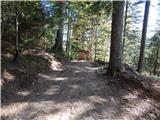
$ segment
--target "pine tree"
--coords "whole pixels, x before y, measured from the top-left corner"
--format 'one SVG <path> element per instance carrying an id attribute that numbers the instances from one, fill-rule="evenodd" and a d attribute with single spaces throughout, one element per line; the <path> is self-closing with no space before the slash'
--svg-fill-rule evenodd
<path id="1" fill-rule="evenodd" d="M 149 13 L 150 1 L 146 1 L 144 15 L 143 25 L 142 34 L 141 42 L 140 53 L 139 58 L 137 71 L 140 73 L 142 73 L 143 65 L 144 58 L 145 44 L 146 39 L 147 27 Z"/>
<path id="2" fill-rule="evenodd" d="M 123 21 L 124 5 L 124 1 L 113 1 L 113 5 L 112 22 L 111 39 L 110 56 L 108 71 L 107 72 L 108 74 L 113 76 L 117 74 L 117 72 L 123 72 L 124 70 L 122 63 L 122 39 L 123 25 Z"/>

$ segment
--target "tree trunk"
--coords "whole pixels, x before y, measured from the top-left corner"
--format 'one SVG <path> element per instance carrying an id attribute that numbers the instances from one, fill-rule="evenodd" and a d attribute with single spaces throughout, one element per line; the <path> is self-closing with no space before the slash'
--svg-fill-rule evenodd
<path id="1" fill-rule="evenodd" d="M 126 30 L 127 20 L 128 6 L 128 0 L 126 0 L 125 13 L 124 24 L 123 37 L 123 42 L 122 55 L 124 54 L 124 50 L 126 37 Z"/>
<path id="2" fill-rule="evenodd" d="M 66 49 L 66 54 L 68 57 L 69 59 L 69 55 L 70 45 L 70 26 L 68 22 L 67 36 L 67 40 Z"/>
<path id="3" fill-rule="evenodd" d="M 108 76 L 109 75 L 115 76 L 118 72 L 123 72 L 124 70 L 124 68 L 122 64 L 122 38 L 123 26 L 123 22 L 124 6 L 124 1 L 113 1 L 113 5 L 112 20 L 112 25 L 111 38 L 110 55 L 109 66 L 107 72 Z"/>
<path id="4" fill-rule="evenodd" d="M 57 52 L 58 51 L 62 52 L 63 51 L 62 42 L 62 38 L 60 29 L 58 29 L 57 32 L 55 40 L 55 43 L 52 49 L 53 50 Z"/>
<path id="5" fill-rule="evenodd" d="M 96 59 L 97 55 L 96 57 L 97 49 L 97 22 L 96 24 L 96 29 L 94 30 L 95 42 L 95 52 L 94 61 L 96 61 Z"/>
<path id="6" fill-rule="evenodd" d="M 67 28 L 67 37 L 66 50 L 66 54 L 69 59 L 70 44 L 70 30 L 71 26 L 70 25 L 69 17 L 70 13 L 68 8 L 67 13 L 68 17 L 67 15 L 68 19 L 67 17 L 68 21 Z"/>
<path id="7" fill-rule="evenodd" d="M 153 73 L 155 76 L 157 73 L 157 68 L 159 55 L 159 47 L 157 47 L 157 49 L 156 53 L 157 51 L 155 60 L 154 64 Z"/>
<path id="8" fill-rule="evenodd" d="M 15 7 L 16 10 L 15 23 L 16 36 L 15 49 L 15 55 L 13 61 L 14 63 L 17 59 L 19 54 L 18 44 L 19 36 L 18 24 L 19 26 L 18 17 L 18 6 L 17 5 L 18 3 L 16 1 L 16 9 Z"/>
<path id="9" fill-rule="evenodd" d="M 144 58 L 145 44 L 146 39 L 147 27 L 148 21 L 149 11 L 150 1 L 146 1 L 144 14 L 143 27 L 142 32 L 141 45 L 139 58 L 138 67 L 137 71 L 140 73 L 142 73 L 143 65 Z"/>
<path id="10" fill-rule="evenodd" d="M 1 17 L 2 21 L 1 22 L 1 37 L 3 37 L 4 27 L 4 6 L 2 1 L 1 4 L 1 9 L 2 7 L 1 12 L 2 12 Z"/>
<path id="11" fill-rule="evenodd" d="M 59 27 L 57 31 L 57 35 L 55 40 L 55 44 L 52 49 L 53 50 L 57 52 L 58 51 L 59 52 L 63 52 L 63 34 L 64 20 L 64 2 L 60 2 L 59 0 L 59 8 L 60 6 L 59 10 L 60 14 Z"/>

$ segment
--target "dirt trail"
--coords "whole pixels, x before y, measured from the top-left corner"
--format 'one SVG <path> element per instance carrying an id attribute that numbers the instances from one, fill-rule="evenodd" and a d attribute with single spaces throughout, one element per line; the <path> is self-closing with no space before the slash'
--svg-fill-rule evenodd
<path id="1" fill-rule="evenodd" d="M 8 99 L 2 106 L 1 115 L 3 120 L 156 120 L 160 119 L 160 110 L 158 109 L 159 103 L 155 104 L 154 100 L 139 95 L 136 91 L 130 92 L 126 90 L 121 88 L 113 82 L 113 78 L 105 76 L 97 75 L 96 72 L 97 68 L 93 64 L 89 62 L 79 61 L 74 61 L 65 65 L 60 69 L 56 71 L 53 71 L 47 74 L 38 74 L 36 82 L 34 86 L 29 90 L 22 90 L 13 95 L 11 95 Z"/>

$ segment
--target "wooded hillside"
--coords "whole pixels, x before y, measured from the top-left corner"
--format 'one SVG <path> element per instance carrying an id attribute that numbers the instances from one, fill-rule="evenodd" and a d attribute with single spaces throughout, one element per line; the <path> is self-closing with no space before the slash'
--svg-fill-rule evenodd
<path id="1" fill-rule="evenodd" d="M 1 1 L 1 80 L 2 100 L 1 116 L 2 120 L 18 120 L 22 119 L 25 120 L 29 119 L 42 120 L 77 120 L 86 119 L 97 120 L 101 119 L 106 120 L 160 120 L 160 28 L 160 1 L 154 2 L 149 0 L 127 1 L 71 1 L 53 1 L 44 0 L 40 1 Z M 152 32 L 148 25 L 154 22 L 149 19 L 154 14 L 150 12 L 153 8 L 157 11 L 156 16 L 156 22 L 152 26 Z"/>

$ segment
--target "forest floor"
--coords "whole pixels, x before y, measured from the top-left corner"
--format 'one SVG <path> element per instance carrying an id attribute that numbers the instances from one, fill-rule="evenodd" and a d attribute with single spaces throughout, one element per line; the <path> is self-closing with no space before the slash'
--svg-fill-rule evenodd
<path id="1" fill-rule="evenodd" d="M 15 64 L 7 63 L 6 67 L 2 73 L 4 80 L 6 76 L 11 79 L 19 79 L 21 82 L 17 83 L 22 87 L 18 88 L 16 84 L 14 87 L 13 81 L 7 83 L 7 85 L 2 86 L 2 97 L 1 116 L 2 120 L 160 120 L 160 103 L 159 99 L 153 99 L 156 97 L 151 97 L 144 92 L 141 88 L 139 89 L 129 85 L 125 84 L 123 80 L 122 84 L 125 86 L 121 86 L 121 79 L 117 78 L 110 77 L 99 72 L 100 66 L 97 66 L 91 62 L 81 61 L 76 61 L 66 62 L 61 65 L 55 61 L 51 61 L 50 65 L 55 64 L 56 62 L 57 67 L 52 67 L 52 69 L 47 66 L 48 63 L 45 64 L 45 62 L 38 59 L 38 61 L 30 63 L 26 63 L 22 65 L 19 63 Z M 22 81 L 20 79 L 30 80 L 35 81 L 30 83 Z M 48 67 L 48 68 L 41 71 L 41 67 Z M 155 84 L 160 87 L 159 81 Z M 34 73 L 35 67 L 38 72 Z M 23 84 L 28 84 L 24 87 Z"/>

